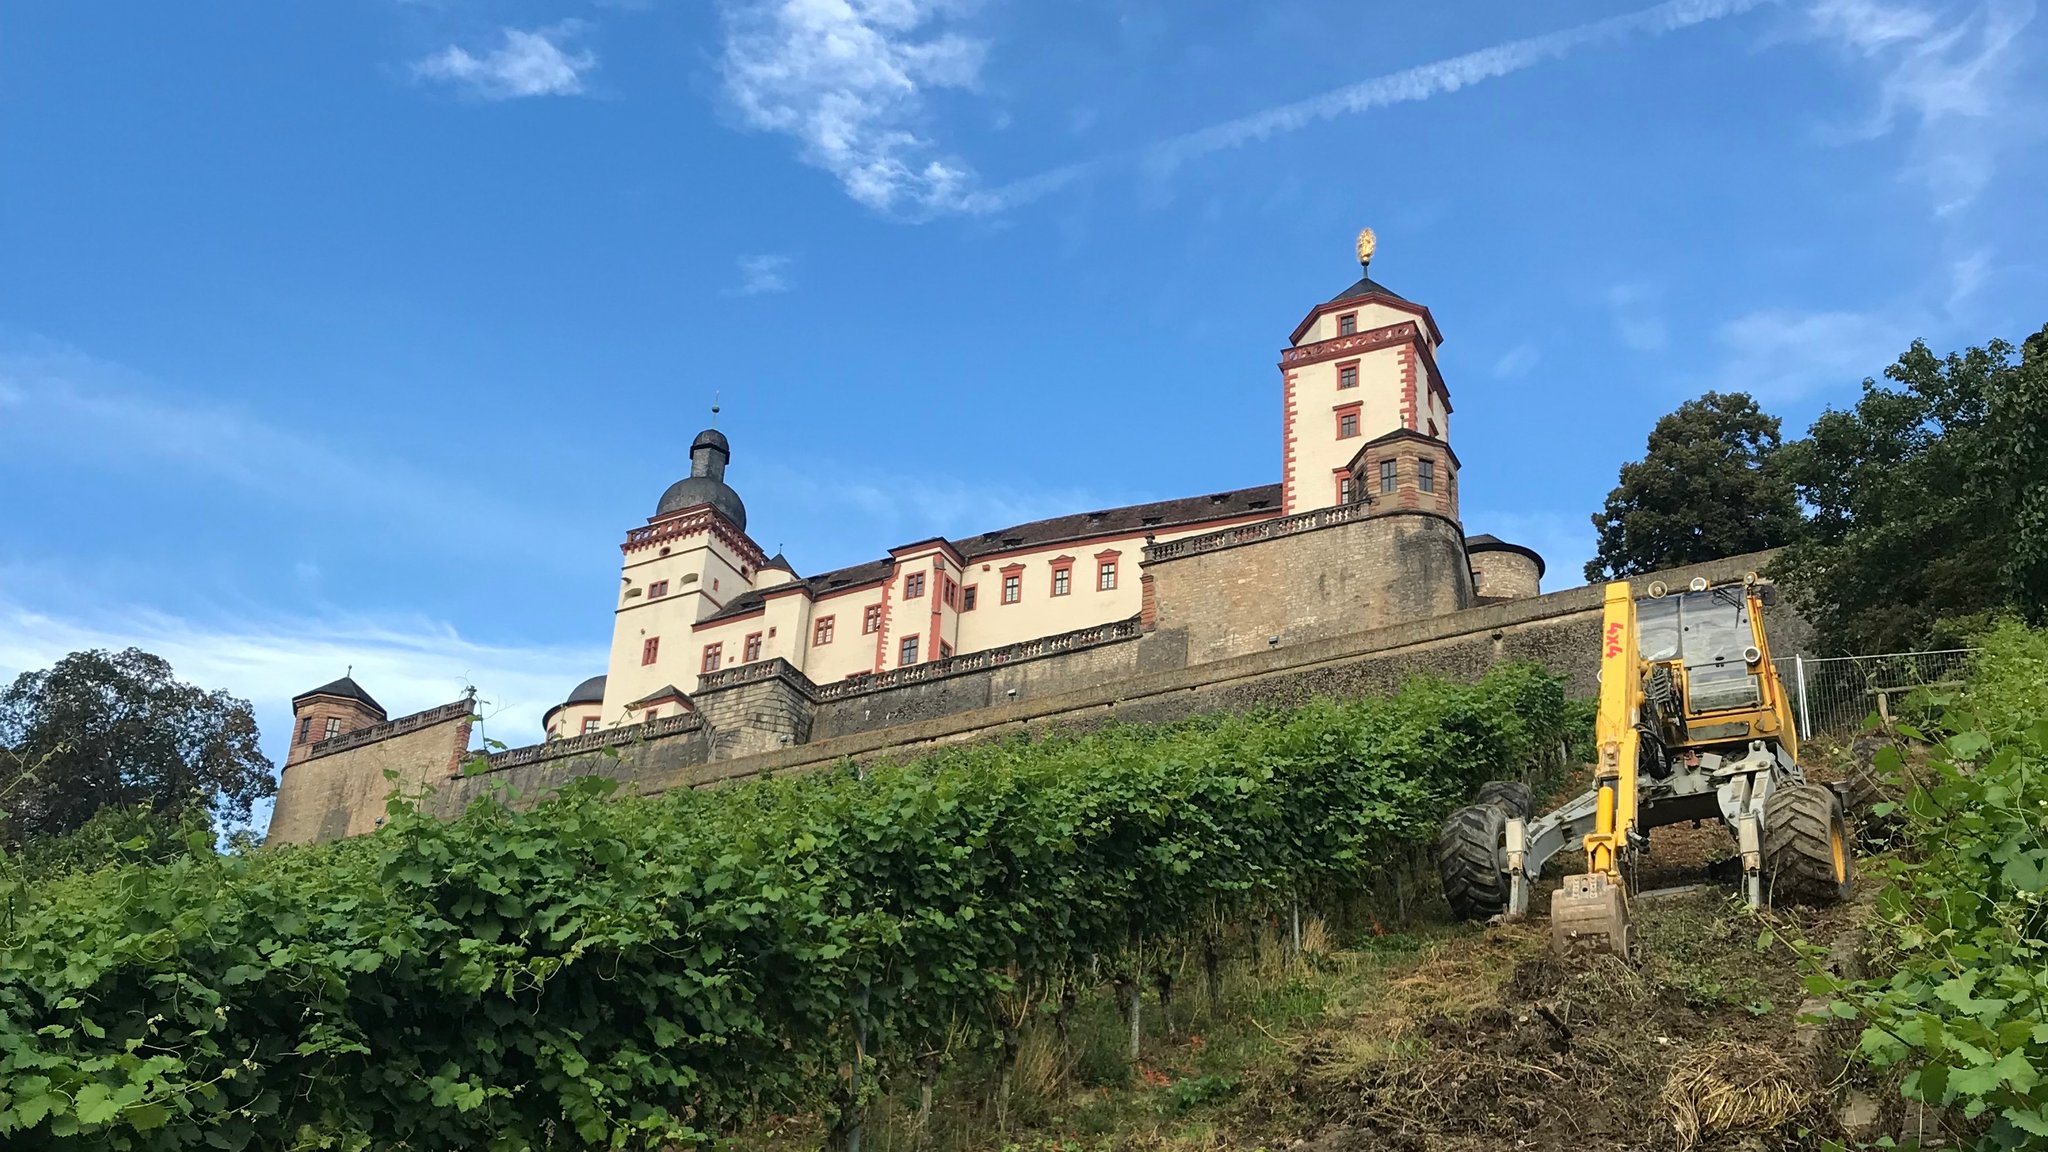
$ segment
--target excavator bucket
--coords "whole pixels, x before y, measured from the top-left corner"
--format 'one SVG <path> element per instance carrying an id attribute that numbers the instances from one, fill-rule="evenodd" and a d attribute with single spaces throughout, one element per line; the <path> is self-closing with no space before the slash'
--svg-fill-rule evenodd
<path id="1" fill-rule="evenodd" d="M 1627 960 L 1633 940 L 1626 898 L 1622 885 L 1606 873 L 1596 872 L 1567 876 L 1552 896 L 1550 916 L 1554 949 L 1561 957 L 1609 951 Z"/>

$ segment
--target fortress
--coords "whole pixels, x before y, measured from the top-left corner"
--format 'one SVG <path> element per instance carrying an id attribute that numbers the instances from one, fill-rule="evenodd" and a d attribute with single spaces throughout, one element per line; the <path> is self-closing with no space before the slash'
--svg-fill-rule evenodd
<path id="1" fill-rule="evenodd" d="M 1590 678 L 1599 589 L 1540 595 L 1543 561 L 1532 549 L 1463 530 L 1449 391 L 1436 363 L 1442 336 L 1429 310 L 1371 279 L 1372 233 L 1360 235 L 1358 280 L 1307 311 L 1279 351 L 1279 482 L 1257 487 L 1063 516 L 965 537 L 913 540 L 861 565 L 805 576 L 754 543 L 741 496 L 726 480 L 733 445 L 713 428 L 690 447 L 690 473 L 663 492 L 646 522 L 625 531 L 609 661 L 546 713 L 542 743 L 490 754 L 487 772 L 466 772 L 472 707 L 466 699 L 394 720 L 348 677 L 294 698 L 295 726 L 269 835 L 278 842 L 327 839 L 374 829 L 394 772 L 402 784 L 433 788 L 430 804 L 449 812 L 500 783 L 527 795 L 581 775 L 606 775 L 647 791 L 910 752 L 922 746 L 1050 726 L 1164 718 L 1382 686 L 1414 671 L 1475 672 L 1500 659 L 1533 658 Z"/>

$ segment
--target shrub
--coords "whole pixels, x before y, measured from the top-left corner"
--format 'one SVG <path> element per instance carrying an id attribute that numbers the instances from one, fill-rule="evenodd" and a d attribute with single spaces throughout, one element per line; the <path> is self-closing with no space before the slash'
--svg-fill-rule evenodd
<path id="1" fill-rule="evenodd" d="M 445 823 L 396 800 L 384 830 L 337 844 L 109 867 L 14 891 L 0 921 L 0 1137 L 47 1146 L 152 1149 L 654 1147 L 732 1130 L 772 1109 L 852 1117 L 878 1078 L 908 1072 L 955 1036 L 992 1049 L 1024 1008 L 1065 975 L 1136 973 L 1146 950 L 1299 895 L 1355 893 L 1384 861 L 1432 838 L 1440 816 L 1487 776 L 1516 774 L 1551 755 L 1565 733 L 1559 684 L 1534 668 L 1505 668 L 1470 686 L 1418 681 L 1387 701 L 1315 702 L 1295 711 L 952 750 L 916 763 L 625 800 L 605 781 L 582 780 L 525 809 L 485 800 Z"/>
<path id="2" fill-rule="evenodd" d="M 2007 622 L 1989 632 L 1962 697 L 1945 702 L 1941 734 L 1929 736 L 1926 766 L 1909 769 L 1900 754 L 1887 748 L 1882 762 L 1907 788 L 1898 810 L 1908 846 L 1903 859 L 1890 863 L 1880 907 L 1876 980 L 1842 986 L 1816 975 L 1814 990 L 1839 994 L 1834 1011 L 1864 1023 L 1859 1053 L 1871 1064 L 1902 1071 L 1904 1095 L 1937 1107 L 1953 1107 L 1980 1128 L 1983 1148 L 2038 1147 L 2048 1136 L 2048 1012 L 2048 719 L 2048 634 Z"/>

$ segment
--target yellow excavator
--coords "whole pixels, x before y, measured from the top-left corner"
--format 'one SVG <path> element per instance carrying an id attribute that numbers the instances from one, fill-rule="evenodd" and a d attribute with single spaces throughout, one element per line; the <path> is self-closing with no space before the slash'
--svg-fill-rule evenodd
<path id="1" fill-rule="evenodd" d="M 1447 819 L 1438 840 L 1437 859 L 1447 901 L 1459 917 L 1480 920 L 1526 916 L 1531 886 L 1552 858 L 1576 841 L 1585 848 L 1585 872 L 1565 877 L 1549 905 L 1553 944 L 1561 954 L 1607 951 L 1627 957 L 1634 942 L 1629 913 L 1632 871 L 1648 854 L 1653 828 L 1717 819 L 1736 840 L 1748 903 L 1824 903 L 1847 899 L 1854 878 L 1843 804 L 1832 789 L 1806 781 L 1800 766 L 1798 733 L 1790 703 L 1771 658 L 1763 611 L 1775 590 L 1754 575 L 1718 586 L 1699 578 L 1679 593 L 1653 581 L 1639 601 L 1625 580 L 1605 587 L 1593 788 L 1550 812 L 1536 814 L 1526 785 L 1496 781 Z"/>

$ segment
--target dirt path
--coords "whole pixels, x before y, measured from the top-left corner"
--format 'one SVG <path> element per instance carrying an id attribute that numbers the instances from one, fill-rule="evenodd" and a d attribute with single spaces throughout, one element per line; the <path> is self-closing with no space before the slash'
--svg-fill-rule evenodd
<path id="1" fill-rule="evenodd" d="M 1287 1094 L 1309 1121 L 1305 1152 L 1348 1152 L 1353 1149 L 1446 1152 L 1486 1149 L 1761 1149 L 1816 1147 L 1839 1128 L 1825 1060 L 1810 1057 L 1809 1035 L 1796 1020 L 1804 996 L 1801 971 L 1784 945 L 1758 951 L 1759 922 L 1723 893 L 1710 890 L 1638 905 L 1642 957 L 1634 968 L 1609 957 L 1571 966 L 1550 958 L 1541 925 L 1494 930 L 1443 947 L 1395 985 L 1386 1000 L 1317 1031 L 1299 1047 Z M 1846 930 L 1853 912 L 1837 909 L 1788 917 L 1811 939 L 1830 939 Z"/>

